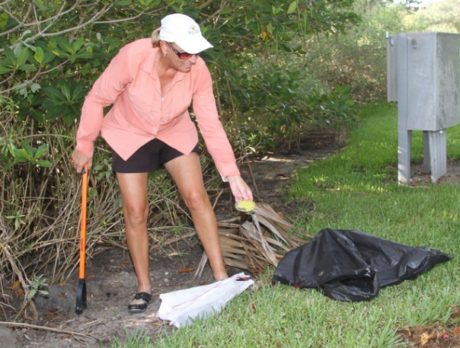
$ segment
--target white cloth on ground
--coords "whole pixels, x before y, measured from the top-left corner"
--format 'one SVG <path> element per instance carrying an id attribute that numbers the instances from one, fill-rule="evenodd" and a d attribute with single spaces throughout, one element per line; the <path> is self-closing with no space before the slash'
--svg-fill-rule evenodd
<path id="1" fill-rule="evenodd" d="M 254 280 L 243 273 L 238 273 L 229 278 L 206 285 L 160 294 L 161 304 L 157 314 L 160 319 L 170 321 L 170 324 L 179 328 L 189 324 L 195 319 L 204 319 L 212 315 L 220 312 L 228 302 L 254 284 Z"/>

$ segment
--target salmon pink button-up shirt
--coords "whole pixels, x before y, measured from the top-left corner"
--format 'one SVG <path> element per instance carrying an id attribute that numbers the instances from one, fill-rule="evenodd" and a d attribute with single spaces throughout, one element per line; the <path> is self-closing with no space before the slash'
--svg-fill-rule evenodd
<path id="1" fill-rule="evenodd" d="M 100 133 L 112 149 L 121 157 L 126 160 L 143 145 L 156 137 L 184 154 L 189 154 L 198 142 L 197 130 L 188 112 L 188 107 L 192 105 L 202 136 L 219 172 L 223 178 L 240 174 L 238 169 L 233 151 L 219 118 L 213 93 L 211 76 L 204 62 L 199 56 L 189 73 L 176 72 L 175 76 L 162 95 L 159 77 L 154 67 L 154 60 L 160 49 L 152 47 L 151 39 L 141 39 L 125 45 L 112 60 L 106 69 L 93 85 L 84 102 L 77 137 L 77 150 L 91 158 L 93 151 L 94 141 Z M 103 109 L 110 104 L 112 107 L 105 117 Z"/>

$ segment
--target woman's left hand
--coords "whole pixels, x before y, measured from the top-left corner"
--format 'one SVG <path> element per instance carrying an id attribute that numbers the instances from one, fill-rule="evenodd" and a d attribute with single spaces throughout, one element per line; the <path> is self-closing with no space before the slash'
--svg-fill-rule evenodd
<path id="1" fill-rule="evenodd" d="M 234 197 L 237 202 L 241 200 L 253 200 L 253 196 L 251 190 L 244 180 L 243 180 L 241 176 L 228 176 L 227 179 L 229 183 L 230 187 L 231 190 Z"/>

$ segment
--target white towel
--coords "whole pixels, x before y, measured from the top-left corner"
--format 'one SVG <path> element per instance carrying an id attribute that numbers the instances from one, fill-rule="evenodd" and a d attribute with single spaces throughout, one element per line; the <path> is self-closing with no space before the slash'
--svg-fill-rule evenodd
<path id="1" fill-rule="evenodd" d="M 170 321 L 170 324 L 179 328 L 189 324 L 195 319 L 204 319 L 212 315 L 220 312 L 228 302 L 254 284 L 254 281 L 248 276 L 243 273 L 238 273 L 227 279 L 202 286 L 179 290 L 163 294 L 160 294 L 161 304 L 157 314 L 160 319 Z"/>

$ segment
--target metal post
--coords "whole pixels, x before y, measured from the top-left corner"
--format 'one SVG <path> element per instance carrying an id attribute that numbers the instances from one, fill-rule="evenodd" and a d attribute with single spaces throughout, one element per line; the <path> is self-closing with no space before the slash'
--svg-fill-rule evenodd
<path id="1" fill-rule="evenodd" d="M 447 173 L 447 154 L 446 129 L 436 131 L 428 131 L 429 145 L 429 152 L 431 175 L 431 182 L 435 183 L 443 176 Z"/>
<path id="2" fill-rule="evenodd" d="M 396 50 L 396 58 L 397 62 L 396 72 L 398 80 L 397 94 L 398 106 L 398 182 L 401 184 L 406 184 L 410 182 L 411 170 L 411 142 L 412 136 L 411 132 L 408 128 L 408 92 L 407 88 L 408 55 L 408 45 L 406 37 L 400 36 L 394 37 L 397 49 Z"/>
<path id="3" fill-rule="evenodd" d="M 430 152 L 429 132 L 427 131 L 423 131 L 423 159 L 422 170 L 421 170 L 423 174 L 427 174 L 431 173 Z"/>
<path id="4" fill-rule="evenodd" d="M 398 129 L 398 182 L 401 184 L 406 184 L 410 182 L 411 172 L 411 153 L 412 133 L 410 130 L 404 129 Z"/>

